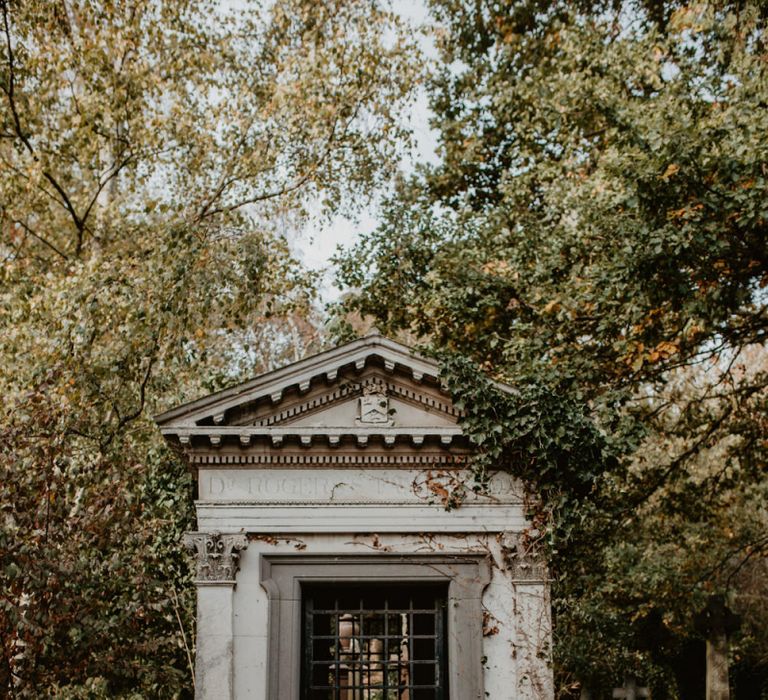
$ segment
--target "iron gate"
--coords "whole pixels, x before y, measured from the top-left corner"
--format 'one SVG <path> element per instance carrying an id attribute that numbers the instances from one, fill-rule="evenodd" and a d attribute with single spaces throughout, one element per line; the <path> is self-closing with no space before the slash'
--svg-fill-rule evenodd
<path id="1" fill-rule="evenodd" d="M 446 586 L 388 584 L 377 586 L 362 584 L 303 588 L 302 700 L 448 700 L 446 665 L 447 657 L 446 630 Z"/>

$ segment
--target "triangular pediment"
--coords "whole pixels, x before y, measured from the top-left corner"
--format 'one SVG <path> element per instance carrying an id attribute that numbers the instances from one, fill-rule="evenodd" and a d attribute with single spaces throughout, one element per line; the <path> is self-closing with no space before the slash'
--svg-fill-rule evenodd
<path id="1" fill-rule="evenodd" d="M 457 423 L 456 419 L 440 413 L 426 411 L 400 400 L 390 398 L 387 403 L 389 421 L 377 420 L 377 414 L 373 412 L 366 415 L 360 411 L 360 399 L 346 401 L 324 410 L 309 413 L 298 418 L 274 424 L 279 425 L 290 425 L 296 427 L 326 427 L 333 428 L 371 426 L 382 425 L 388 427 L 406 426 L 411 427 L 454 427 Z"/>
<path id="2" fill-rule="evenodd" d="M 240 425 L 346 428 L 369 427 L 373 428 L 420 427 L 455 427 L 458 421 L 459 413 L 453 406 L 449 398 L 441 393 L 399 378 L 382 376 L 371 373 L 356 380 L 340 382 L 301 401 L 292 403 L 281 410 L 270 412 L 253 420 L 240 422 Z"/>
<path id="3" fill-rule="evenodd" d="M 323 435 L 332 445 L 349 438 L 365 445 L 366 436 L 375 436 L 389 446 L 404 437 L 418 444 L 426 437 L 446 445 L 462 433 L 458 425 L 460 414 L 439 379 L 439 365 L 434 361 L 419 355 L 409 348 L 373 332 L 365 337 L 163 413 L 155 418 L 166 438 L 184 445 L 201 438 L 216 446 L 227 440 L 249 446 L 255 438 L 278 446 L 286 437 L 306 445 Z"/>
<path id="4" fill-rule="evenodd" d="M 177 407 L 156 416 L 155 420 L 161 427 L 173 425 L 190 427 L 204 424 L 226 425 L 236 421 L 250 409 L 258 410 L 256 405 L 268 401 L 275 407 L 292 401 L 297 396 L 306 395 L 317 389 L 340 385 L 356 379 L 367 370 L 378 367 L 388 374 L 394 373 L 428 389 L 444 393 L 439 383 L 439 365 L 434 361 L 419 355 L 406 346 L 391 340 L 377 333 L 359 339 L 260 376 L 249 381 Z"/>

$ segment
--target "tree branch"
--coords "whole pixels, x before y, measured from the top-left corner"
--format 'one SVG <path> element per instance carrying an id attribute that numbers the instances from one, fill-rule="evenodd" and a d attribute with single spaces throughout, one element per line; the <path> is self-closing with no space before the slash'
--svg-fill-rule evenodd
<path id="1" fill-rule="evenodd" d="M 15 98 L 15 61 L 11 36 L 8 12 L 8 0 L 0 0 L 3 18 L 3 25 L 8 55 L 8 61 L 9 75 L 7 88 L 2 86 L 3 91 L 7 96 L 13 120 L 15 134 L 36 162 L 41 162 L 28 136 L 23 129 Z M 43 176 L 57 192 L 61 198 L 60 204 L 68 211 L 75 225 L 77 236 L 76 255 L 80 254 L 83 242 L 84 222 L 78 215 L 69 197 L 64 189 L 48 170 L 43 170 Z"/>
<path id="2" fill-rule="evenodd" d="M 306 173 L 290 184 L 286 184 L 275 190 L 241 200 L 232 204 L 201 212 L 194 220 L 199 221 L 219 214 L 231 212 L 244 206 L 273 199 L 288 194 L 297 190 L 307 183 L 316 173 L 319 168 L 327 159 L 333 149 L 338 125 L 338 116 L 333 121 L 323 152 L 314 164 L 310 167 Z M 358 114 L 359 110 L 359 104 L 344 125 L 343 133 L 345 133 Z"/>
<path id="3" fill-rule="evenodd" d="M 102 452 L 111 444 L 115 437 L 126 425 L 139 417 L 143 413 L 146 401 L 146 390 L 152 371 L 155 360 L 155 353 L 158 348 L 158 343 L 155 342 L 144 376 L 140 384 L 140 389 L 139 406 L 132 412 L 120 418 L 116 427 L 110 434 L 106 440 L 101 443 L 101 448 Z"/>
<path id="4" fill-rule="evenodd" d="M 13 219 L 12 222 L 22 227 L 24 231 L 45 245 L 65 260 L 69 260 L 68 256 L 52 243 L 37 233 L 24 222 L 18 219 Z"/>
<path id="5" fill-rule="evenodd" d="M 83 221 L 87 220 L 93 207 L 96 203 L 105 186 L 111 182 L 135 157 L 135 154 L 131 154 L 119 163 L 117 161 L 108 168 L 104 179 L 100 178 L 96 190 L 87 206 L 83 216 Z"/>

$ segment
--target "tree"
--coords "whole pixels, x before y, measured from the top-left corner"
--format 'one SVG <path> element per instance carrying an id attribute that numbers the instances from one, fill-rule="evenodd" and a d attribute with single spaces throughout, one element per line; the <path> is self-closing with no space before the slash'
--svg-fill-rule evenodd
<path id="1" fill-rule="evenodd" d="M 2 652 L 0 659 L 0 694 L 24 697 L 45 695 L 173 697 L 189 691 L 193 646 L 190 623 L 192 591 L 178 535 L 192 523 L 191 482 L 180 459 L 167 452 L 149 417 L 154 411 L 269 366 L 313 340 L 312 280 L 292 258 L 284 232 L 319 198 L 325 211 L 334 210 L 351 191 L 364 195 L 390 174 L 388 164 L 405 136 L 396 119 L 415 74 L 413 52 L 397 19 L 374 2 L 283 0 L 236 10 L 214 1 L 108 2 L 0 0 L 0 255 L 0 387 L 3 397 L 0 443 L 0 545 Z"/>
<path id="2" fill-rule="evenodd" d="M 340 280 L 354 291 L 340 311 L 372 316 L 383 330 L 414 332 L 432 349 L 472 360 L 449 359 L 445 377 L 468 412 L 466 427 L 486 453 L 479 467 L 503 464 L 543 495 L 538 510 L 556 578 L 556 652 L 564 694 L 582 681 L 611 682 L 625 670 L 653 676 L 659 693 L 687 692 L 686 679 L 674 677 L 680 656 L 695 640 L 692 618 L 710 592 L 725 592 L 735 606 L 765 605 L 767 590 L 755 590 L 753 573 L 764 566 L 766 554 L 766 309 L 764 288 L 768 282 L 766 30 L 764 8 L 753 3 L 542 3 L 532 2 L 433 2 L 440 57 L 430 80 L 434 125 L 440 135 L 441 163 L 402 183 L 386 206 L 381 227 L 339 260 Z M 745 665 L 765 668 L 765 633 L 751 629 L 743 634 Z M 480 369 L 520 388 L 518 398 L 502 399 L 481 379 Z M 739 581 L 752 575 L 749 597 Z"/>

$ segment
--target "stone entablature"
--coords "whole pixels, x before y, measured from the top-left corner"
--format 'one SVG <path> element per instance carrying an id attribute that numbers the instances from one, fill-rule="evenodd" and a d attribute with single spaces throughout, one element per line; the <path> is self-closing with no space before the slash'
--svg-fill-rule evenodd
<path id="1" fill-rule="evenodd" d="M 422 569 L 425 581 L 436 571 L 470 571 L 452 567 L 451 561 L 485 562 L 485 573 L 470 587 L 479 598 L 453 621 L 452 662 L 463 664 L 449 700 L 521 698 L 531 700 L 552 697 L 549 609 L 545 567 L 525 545 L 524 491 L 519 483 L 507 473 L 491 473 L 486 484 L 476 484 L 467 463 L 473 452 L 459 425 L 460 414 L 439 382 L 439 365 L 376 333 L 160 415 L 157 420 L 167 441 L 183 452 L 197 478 L 197 532 L 187 534 L 185 544 L 196 553 L 198 604 L 196 691 L 198 699 L 299 700 L 295 673 L 302 576 L 351 577 L 373 582 L 377 570 L 389 581 Z M 274 562 L 296 578 L 289 595 L 275 593 L 263 563 Z M 274 623 L 295 625 L 275 638 Z M 371 556 L 370 570 L 354 568 Z M 444 575 L 452 590 L 459 590 L 451 575 Z M 275 606 L 288 605 L 281 618 Z"/>

